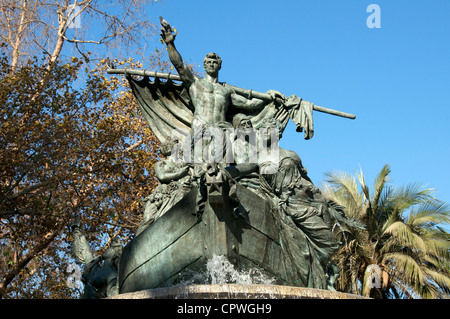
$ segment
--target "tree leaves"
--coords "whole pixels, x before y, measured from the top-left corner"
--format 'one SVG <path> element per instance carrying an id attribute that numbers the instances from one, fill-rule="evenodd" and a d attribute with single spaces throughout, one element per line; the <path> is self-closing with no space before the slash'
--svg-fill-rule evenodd
<path id="1" fill-rule="evenodd" d="M 128 91 L 128 83 L 122 78 L 105 76 L 104 60 L 97 67 L 92 64 L 92 54 L 96 60 L 114 47 L 114 56 L 136 50 L 130 44 L 147 43 L 155 32 L 143 9 L 151 0 L 115 0 L 108 4 L 96 1 L 80 1 L 76 9 L 82 16 L 82 29 L 74 33 L 69 27 L 70 5 L 68 1 L 20 1 L 0 0 L 0 34 L 3 41 L 0 46 L 0 148 L 0 251 L 9 253 L 0 255 L 0 297 L 28 297 L 71 296 L 73 292 L 64 285 L 66 272 L 67 250 L 70 240 L 66 225 L 75 214 L 81 214 L 87 236 L 94 249 L 104 249 L 104 233 L 127 238 L 140 221 L 140 201 L 156 186 L 153 170 L 158 144 L 129 93 L 117 94 Z M 164 70 L 168 65 L 161 52 L 157 51 L 153 55 L 141 57 L 151 66 Z M 21 271 L 18 261 L 30 251 L 31 247 L 41 247 L 25 265 L 30 271 Z M 38 246 L 54 230 L 57 234 L 48 245 Z M 143 67 L 132 60 L 114 62 L 119 65 L 127 63 L 134 67 Z M 100 44 L 91 55 L 88 51 L 93 43 Z"/>
<path id="2" fill-rule="evenodd" d="M 434 190 L 415 183 L 395 187 L 388 184 L 390 171 L 389 165 L 385 165 L 375 179 L 372 192 L 366 184 L 362 171 L 355 173 L 359 182 L 359 188 L 356 183 L 356 179 L 347 173 L 328 173 L 328 183 L 322 189 L 326 196 L 340 205 L 344 206 L 346 215 L 354 218 L 366 225 L 365 229 L 350 227 L 347 231 L 347 243 L 333 258 L 339 267 L 341 276 L 338 280 L 338 287 L 343 291 L 364 293 L 368 296 L 369 290 L 360 290 L 366 286 L 365 279 L 366 267 L 371 264 L 378 264 L 383 271 L 381 296 L 435 298 L 448 297 L 450 277 L 449 261 L 450 255 L 450 235 L 442 228 L 450 222 L 450 208 L 433 196 Z"/>
<path id="3" fill-rule="evenodd" d="M 0 76 L 0 100 L 4 102 L 0 118 L 0 204 L 0 248 L 4 254 L 0 255 L 0 294 L 4 296 L 50 296 L 67 297 L 71 290 L 62 289 L 60 283 L 65 281 L 64 273 L 56 271 L 71 261 L 67 247 L 71 244 L 67 232 L 67 225 L 75 215 L 80 215 L 83 223 L 83 228 L 94 249 L 104 249 L 101 239 L 104 233 L 122 237 L 125 242 L 132 236 L 140 221 L 142 198 L 146 197 L 156 185 L 153 170 L 154 163 L 159 156 L 154 135 L 150 134 L 144 119 L 139 117 L 138 107 L 127 93 L 115 97 L 111 92 L 118 89 L 128 90 L 125 80 L 110 80 L 100 75 L 106 67 L 99 65 L 83 87 L 77 81 L 77 75 L 83 65 L 78 59 L 65 65 L 56 62 L 43 87 L 38 79 L 46 64 L 33 60 L 12 75 L 8 73 L 7 61 L 3 58 L 0 62 L 5 73 Z M 33 271 L 23 272 L 26 266 Z"/>

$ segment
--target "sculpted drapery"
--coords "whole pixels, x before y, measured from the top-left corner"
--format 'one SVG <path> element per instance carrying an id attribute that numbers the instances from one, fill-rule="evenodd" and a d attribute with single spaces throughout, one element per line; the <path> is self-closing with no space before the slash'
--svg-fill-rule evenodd
<path id="1" fill-rule="evenodd" d="M 170 80 L 166 81 L 162 81 L 158 79 L 152 82 L 148 76 L 138 80 L 130 76 L 126 76 L 143 115 L 153 132 L 161 143 L 163 143 L 176 132 L 182 133 L 184 136 L 188 136 L 191 131 L 194 112 L 194 106 L 188 91 L 184 85 Z M 248 115 L 251 120 L 253 127 L 256 129 L 260 128 L 263 120 L 267 118 L 274 118 L 279 120 L 284 130 L 290 118 L 296 125 L 298 132 L 305 131 L 305 139 L 311 139 L 314 133 L 313 124 L 313 115 L 312 103 L 305 101 L 294 95 L 292 95 L 284 101 L 280 106 L 276 101 L 268 102 L 260 109 L 255 111 L 248 111 L 231 107 L 226 114 L 227 121 L 231 124 L 234 116 L 239 113 Z"/>

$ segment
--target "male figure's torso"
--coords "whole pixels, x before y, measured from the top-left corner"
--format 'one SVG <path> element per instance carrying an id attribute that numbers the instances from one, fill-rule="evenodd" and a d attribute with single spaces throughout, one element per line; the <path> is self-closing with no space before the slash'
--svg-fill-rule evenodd
<path id="1" fill-rule="evenodd" d="M 231 103 L 231 90 L 219 83 L 213 83 L 206 80 L 197 78 L 195 82 L 190 86 L 189 91 L 191 97 L 195 108 L 193 122 L 193 126 L 209 124 L 214 124 L 220 122 L 226 121 L 225 115 Z"/>

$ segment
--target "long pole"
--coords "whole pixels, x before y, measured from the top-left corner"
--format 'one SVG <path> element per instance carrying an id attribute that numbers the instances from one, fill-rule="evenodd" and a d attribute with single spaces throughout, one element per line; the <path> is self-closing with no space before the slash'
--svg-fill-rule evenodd
<path id="1" fill-rule="evenodd" d="M 144 70 L 126 69 L 107 69 L 107 74 L 125 74 L 158 78 L 168 79 L 177 81 L 181 81 L 180 76 L 175 74 Z M 241 88 L 232 85 L 226 84 L 225 85 L 233 89 L 237 93 L 241 95 L 246 97 L 250 96 L 264 100 L 269 101 L 273 100 L 269 94 L 268 94 Z M 350 119 L 354 119 L 357 117 L 353 114 L 323 107 L 322 106 L 314 105 L 313 110 L 325 113 Z"/>

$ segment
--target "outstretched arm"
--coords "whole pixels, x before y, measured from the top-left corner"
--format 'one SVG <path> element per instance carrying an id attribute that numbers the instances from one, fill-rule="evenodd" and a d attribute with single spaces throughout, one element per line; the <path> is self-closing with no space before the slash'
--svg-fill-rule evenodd
<path id="1" fill-rule="evenodd" d="M 234 92 L 231 96 L 233 106 L 237 108 L 249 110 L 257 110 L 268 104 L 268 101 L 256 98 L 252 98 L 250 99 L 245 97 L 240 94 Z M 273 99 L 271 100 L 275 100 L 280 97 L 283 101 L 285 99 L 284 95 L 278 91 L 270 90 L 266 92 Z"/>
<path id="2" fill-rule="evenodd" d="M 264 100 L 259 99 L 255 98 L 249 99 L 235 93 L 231 94 L 232 104 L 235 108 L 250 110 L 256 110 L 262 107 L 266 104 Z"/>
<path id="3" fill-rule="evenodd" d="M 195 77 L 189 69 L 183 62 L 182 58 L 180 54 L 177 50 L 174 43 L 175 38 L 178 33 L 173 33 L 172 29 L 169 25 L 165 25 L 163 29 L 161 29 L 161 34 L 162 40 L 166 43 L 169 56 L 171 61 L 181 78 L 185 86 L 189 87 L 195 81 Z"/>

